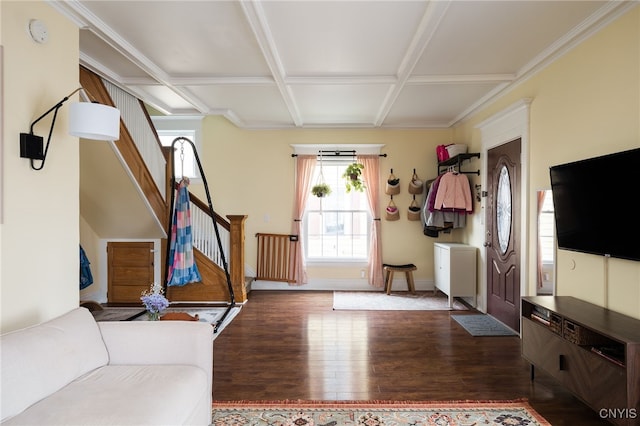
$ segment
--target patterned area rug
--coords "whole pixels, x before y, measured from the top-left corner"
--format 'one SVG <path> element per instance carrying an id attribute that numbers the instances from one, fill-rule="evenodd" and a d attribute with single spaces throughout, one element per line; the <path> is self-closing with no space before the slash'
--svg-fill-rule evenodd
<path id="1" fill-rule="evenodd" d="M 230 402 L 224 401 L 214 401 L 212 412 L 212 425 L 217 426 L 247 425 L 258 426 L 294 425 L 307 426 L 347 426 L 354 425 L 371 426 L 394 425 L 398 426 L 421 425 L 449 425 L 464 426 L 479 425 L 512 426 L 551 426 L 548 422 L 531 407 L 526 400 L 514 400 L 510 401 L 450 401 L 434 402 L 352 401 L 348 402 L 280 401 L 269 402 L 263 401 Z"/>
<path id="2" fill-rule="evenodd" d="M 450 310 L 448 303 L 448 298 L 440 293 L 434 296 L 432 292 L 417 292 L 414 294 L 407 292 L 393 292 L 389 295 L 382 291 L 357 291 L 353 292 L 339 291 L 334 291 L 334 295 L 333 310 Z M 467 310 L 466 306 L 460 302 L 454 299 L 453 310 Z"/>

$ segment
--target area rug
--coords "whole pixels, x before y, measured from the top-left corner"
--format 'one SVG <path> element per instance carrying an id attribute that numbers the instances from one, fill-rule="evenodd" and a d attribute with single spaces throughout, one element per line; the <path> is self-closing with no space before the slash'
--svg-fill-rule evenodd
<path id="1" fill-rule="evenodd" d="M 407 292 L 387 294 L 381 291 L 374 292 L 368 291 L 357 291 L 353 292 L 339 291 L 334 291 L 333 309 L 336 310 L 442 310 L 452 310 L 449 306 L 447 297 L 438 295 L 434 296 L 432 292 L 417 292 L 414 294 Z M 453 310 L 468 310 L 466 306 L 460 302 L 454 299 Z"/>
<path id="2" fill-rule="evenodd" d="M 96 321 L 121 321 L 132 320 L 136 321 L 143 320 L 147 320 L 145 310 L 140 308 L 120 307 L 109 307 L 102 310 L 92 312 Z M 201 308 L 178 307 L 166 309 L 166 312 L 185 312 L 192 316 L 198 315 L 199 321 L 214 324 L 222 317 L 227 308 L 223 307 L 209 308 Z M 215 334 L 219 334 L 235 317 L 240 312 L 242 305 L 237 305 L 232 308 L 219 326 Z"/>
<path id="3" fill-rule="evenodd" d="M 96 321 L 125 321 L 134 319 L 145 313 L 145 309 L 142 307 L 107 307 L 100 309 L 91 311 Z"/>
<path id="4" fill-rule="evenodd" d="M 516 336 L 517 333 L 489 315 L 480 314 L 476 315 L 450 315 L 456 321 L 468 332 L 473 336 Z"/>
<path id="5" fill-rule="evenodd" d="M 212 412 L 212 425 L 217 426 L 245 425 L 260 426 L 290 425 L 311 426 L 331 425 L 336 426 L 345 426 L 354 425 L 371 426 L 394 425 L 398 426 L 421 425 L 453 425 L 460 426 L 483 425 L 508 426 L 550 426 L 550 424 L 528 404 L 526 399 L 503 401 L 443 401 L 439 402 L 383 401 L 335 401 L 331 402 L 317 401 L 248 401 L 240 402 L 214 401 Z"/>

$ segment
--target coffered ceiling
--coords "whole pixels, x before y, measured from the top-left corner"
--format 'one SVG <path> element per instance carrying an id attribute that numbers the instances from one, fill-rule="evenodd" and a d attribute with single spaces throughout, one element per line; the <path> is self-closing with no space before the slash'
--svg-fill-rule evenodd
<path id="1" fill-rule="evenodd" d="M 51 5 L 72 19 L 80 28 L 80 62 L 161 112 L 174 115 L 223 115 L 240 128 L 355 127 L 431 128 L 453 126 L 482 105 L 540 69 L 637 3 L 626 1 L 423 1 L 339 0 L 173 1 L 155 0 L 135 1 L 73 1 L 52 1 Z"/>

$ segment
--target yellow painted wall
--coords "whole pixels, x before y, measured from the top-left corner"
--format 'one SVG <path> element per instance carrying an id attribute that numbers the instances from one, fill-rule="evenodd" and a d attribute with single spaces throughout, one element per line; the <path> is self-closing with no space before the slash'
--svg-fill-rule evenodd
<path id="1" fill-rule="evenodd" d="M 406 213 L 412 199 L 407 189 L 414 167 L 419 177 L 425 180 L 437 176 L 435 148 L 438 144 L 450 143 L 451 131 L 447 129 L 435 130 L 325 129 L 265 130 L 241 130 L 221 117 L 206 117 L 203 123 L 203 162 L 215 210 L 224 214 L 246 214 L 246 263 L 256 269 L 256 233 L 291 233 L 294 190 L 294 172 L 295 160 L 290 156 L 293 152 L 292 144 L 384 144 L 382 151 L 389 156 L 381 158 L 380 183 L 382 190 L 392 167 L 395 176 L 401 179 L 402 192 L 394 197 L 394 202 L 402 212 L 401 220 L 394 222 L 382 221 L 383 261 L 390 263 L 414 263 L 418 268 L 415 274 L 416 279 L 433 280 L 433 243 L 462 237 L 459 231 L 434 239 L 423 234 L 421 222 L 407 220 Z M 361 267 L 309 267 L 308 279 L 319 278 L 342 279 L 360 278 Z M 389 196 L 382 194 L 379 208 L 383 211 L 389 201 Z M 201 197 L 205 195 L 201 186 L 192 185 L 192 190 Z"/>
<path id="2" fill-rule="evenodd" d="M 550 166 L 609 153 L 640 147 L 640 8 L 636 7 L 562 57 L 538 74 L 526 81 L 455 129 L 456 137 L 471 140 L 474 147 L 481 149 L 481 139 L 477 124 L 523 98 L 531 98 L 529 147 L 530 171 L 530 190 L 525 196 L 529 199 L 529 224 L 526 231 L 529 235 L 530 251 L 528 285 L 529 294 L 535 294 L 535 191 L 550 188 L 548 172 Z M 615 259 L 560 250 L 557 265 L 557 295 L 570 295 L 640 318 L 640 262 Z M 476 241 L 482 241 L 484 227 L 475 227 L 468 230 L 466 238 Z M 624 232 L 624 213 L 621 212 L 621 223 L 611 232 Z M 609 208 L 594 205 L 594 209 Z"/>
<path id="3" fill-rule="evenodd" d="M 4 213 L 0 236 L 2 249 L 0 256 L 1 332 L 8 331 L 49 319 L 78 306 L 79 293 L 78 278 L 79 263 L 78 250 L 78 139 L 67 134 L 68 104 L 64 105 L 59 112 L 45 167 L 40 171 L 31 170 L 29 160 L 19 158 L 19 133 L 29 131 L 29 124 L 78 86 L 78 28 L 44 2 L 2 1 L 0 5 L 1 17 L 1 37 L 4 53 L 3 63 L 4 83 L 2 144 L 3 200 Z M 50 36 L 48 43 L 38 44 L 31 40 L 26 29 L 29 19 L 40 19 L 46 23 Z M 51 116 L 36 125 L 35 134 L 47 137 Z"/>

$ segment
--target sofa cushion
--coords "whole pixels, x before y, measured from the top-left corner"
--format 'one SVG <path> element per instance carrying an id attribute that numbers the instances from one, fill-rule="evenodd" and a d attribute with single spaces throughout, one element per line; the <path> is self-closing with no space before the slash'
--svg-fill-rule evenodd
<path id="1" fill-rule="evenodd" d="M 97 325 L 91 313 L 86 308 L 78 308 L 45 323 L 5 334 L 0 337 L 1 383 L 2 394 L 0 411 L 3 420 L 19 413 L 28 407 L 62 388 L 84 374 L 107 364 L 108 354 Z"/>
<path id="2" fill-rule="evenodd" d="M 148 366 L 110 365 L 98 369 L 73 382 L 49 397 L 37 403 L 24 412 L 10 419 L 6 424 L 27 425 L 168 425 L 188 424 L 196 409 L 208 392 L 206 373 L 198 367 L 182 365 L 152 365 Z"/>

